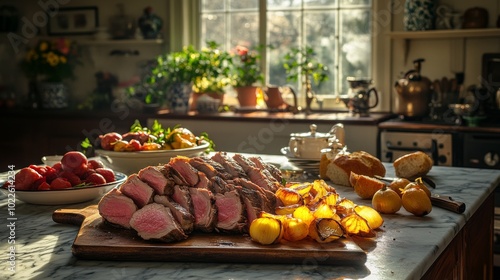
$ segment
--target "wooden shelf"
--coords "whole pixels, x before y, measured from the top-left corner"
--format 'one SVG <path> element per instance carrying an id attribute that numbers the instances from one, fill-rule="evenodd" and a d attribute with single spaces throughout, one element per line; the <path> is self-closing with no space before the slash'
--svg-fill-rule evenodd
<path id="1" fill-rule="evenodd" d="M 394 39 L 432 39 L 469 38 L 477 38 L 500 37 L 500 28 L 488 28 L 484 29 L 463 29 L 441 30 L 417 31 L 405 31 L 391 32 L 387 34 Z"/>
<path id="2" fill-rule="evenodd" d="M 164 43 L 164 39 L 149 39 L 137 40 L 131 39 L 129 40 L 84 40 L 78 41 L 79 46 L 80 45 L 95 46 L 102 45 L 100 46 L 109 45 L 160 45 Z"/>

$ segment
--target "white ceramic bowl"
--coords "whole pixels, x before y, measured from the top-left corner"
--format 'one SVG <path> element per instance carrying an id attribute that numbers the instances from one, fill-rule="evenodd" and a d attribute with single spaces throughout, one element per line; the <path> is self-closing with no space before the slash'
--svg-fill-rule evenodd
<path id="1" fill-rule="evenodd" d="M 129 175 L 133 173 L 136 173 L 141 169 L 148 166 L 155 166 L 168 163 L 172 157 L 179 156 L 186 156 L 188 157 L 197 156 L 204 152 L 209 146 L 209 142 L 204 142 L 203 144 L 192 148 L 169 150 L 146 151 L 132 152 L 119 152 L 104 150 L 96 150 L 95 153 L 102 158 L 103 163 L 108 167 L 112 169 Z"/>
<path id="2" fill-rule="evenodd" d="M 113 182 L 101 185 L 83 187 L 66 189 L 50 190 L 34 190 L 26 191 L 16 190 L 10 193 L 8 189 L 0 188 L 5 195 L 11 196 L 12 193 L 16 198 L 21 201 L 32 204 L 47 205 L 59 205 L 79 203 L 93 200 L 101 197 L 105 194 L 125 181 L 127 177 L 125 174 L 119 172 L 115 172 L 115 176 L 116 180 Z"/>

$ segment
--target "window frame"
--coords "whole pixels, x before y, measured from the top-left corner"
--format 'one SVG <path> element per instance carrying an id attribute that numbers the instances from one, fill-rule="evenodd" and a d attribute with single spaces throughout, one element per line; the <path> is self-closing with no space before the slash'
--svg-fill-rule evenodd
<path id="1" fill-rule="evenodd" d="M 377 112 L 391 112 L 391 94 L 393 91 L 390 78 L 391 68 L 391 58 L 392 43 L 390 39 L 386 34 L 391 31 L 392 23 L 393 5 L 399 5 L 391 0 L 372 0 L 371 17 L 371 32 L 372 36 L 371 45 L 371 58 L 372 62 L 371 67 L 371 77 L 373 81 L 373 85 L 377 90 L 379 94 L 379 104 L 370 111 Z M 197 26 L 196 30 L 190 30 L 196 32 L 196 36 L 191 36 L 191 38 L 196 37 L 194 46 L 202 47 L 201 36 L 201 0 L 192 0 L 191 4 L 198 5 L 193 10 L 198 11 L 198 15 L 196 19 Z M 332 110 L 345 109 L 341 103 L 339 107 L 339 98 L 325 98 L 325 110 Z M 259 0 L 259 23 L 263 22 L 267 22 L 267 0 Z M 262 48 L 261 53 L 261 68 L 266 77 L 267 83 L 267 48 Z M 259 24 L 259 42 L 267 42 L 267 24 Z M 398 0 L 395 2 L 400 2 L 403 0 Z"/>

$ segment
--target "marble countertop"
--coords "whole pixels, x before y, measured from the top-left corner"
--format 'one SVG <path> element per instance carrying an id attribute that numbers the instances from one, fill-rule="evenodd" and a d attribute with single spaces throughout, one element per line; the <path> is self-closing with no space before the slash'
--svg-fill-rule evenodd
<path id="1" fill-rule="evenodd" d="M 53 211 L 59 208 L 80 208 L 97 203 L 97 201 L 63 206 L 43 206 L 26 204 L 17 200 L 15 204 L 15 229 L 9 233 L 15 235 L 15 244 L 8 244 L 6 226 L 9 222 L 7 218 L 3 218 L 0 263 L 0 273 L 3 279 L 132 279 L 302 279 L 419 279 L 427 270 L 488 196 L 500 182 L 500 170 L 489 170 L 445 167 L 435 166 L 428 175 L 438 183 L 434 193 L 452 196 L 455 200 L 465 201 L 466 209 L 462 215 L 435 207 L 429 215 L 424 217 L 416 217 L 402 209 L 394 215 L 384 215 L 385 222 L 374 239 L 355 240 L 361 248 L 367 252 L 367 260 L 364 266 L 320 266 L 310 260 L 298 265 L 205 263 L 157 262 L 128 262 L 79 260 L 72 255 L 72 243 L 78 232 L 78 226 L 54 223 L 51 217 Z M 349 187 L 336 186 L 339 193 L 359 204 L 370 205 L 370 200 L 360 200 Z M 15 245 L 15 272 L 10 271 L 8 251 Z M 2 217 L 7 217 L 7 201 L 4 196 L 0 205 L 0 212 Z M 273 162 L 283 164 L 283 157 L 272 157 L 263 159 Z M 394 175 L 391 164 L 386 164 L 388 177 Z"/>

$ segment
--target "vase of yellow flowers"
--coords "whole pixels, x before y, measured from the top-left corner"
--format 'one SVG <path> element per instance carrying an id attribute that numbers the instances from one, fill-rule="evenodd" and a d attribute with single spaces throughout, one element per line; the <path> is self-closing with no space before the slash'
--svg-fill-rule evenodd
<path id="1" fill-rule="evenodd" d="M 30 93 L 34 93 L 35 105 L 45 109 L 67 108 L 69 101 L 69 94 L 68 89 L 64 82 L 66 79 L 74 77 L 74 69 L 78 63 L 78 52 L 75 44 L 67 39 L 61 38 L 53 41 L 45 40 L 41 40 L 32 48 L 28 49 L 24 58 L 21 63 L 21 67 L 28 79 L 30 84 Z"/>

